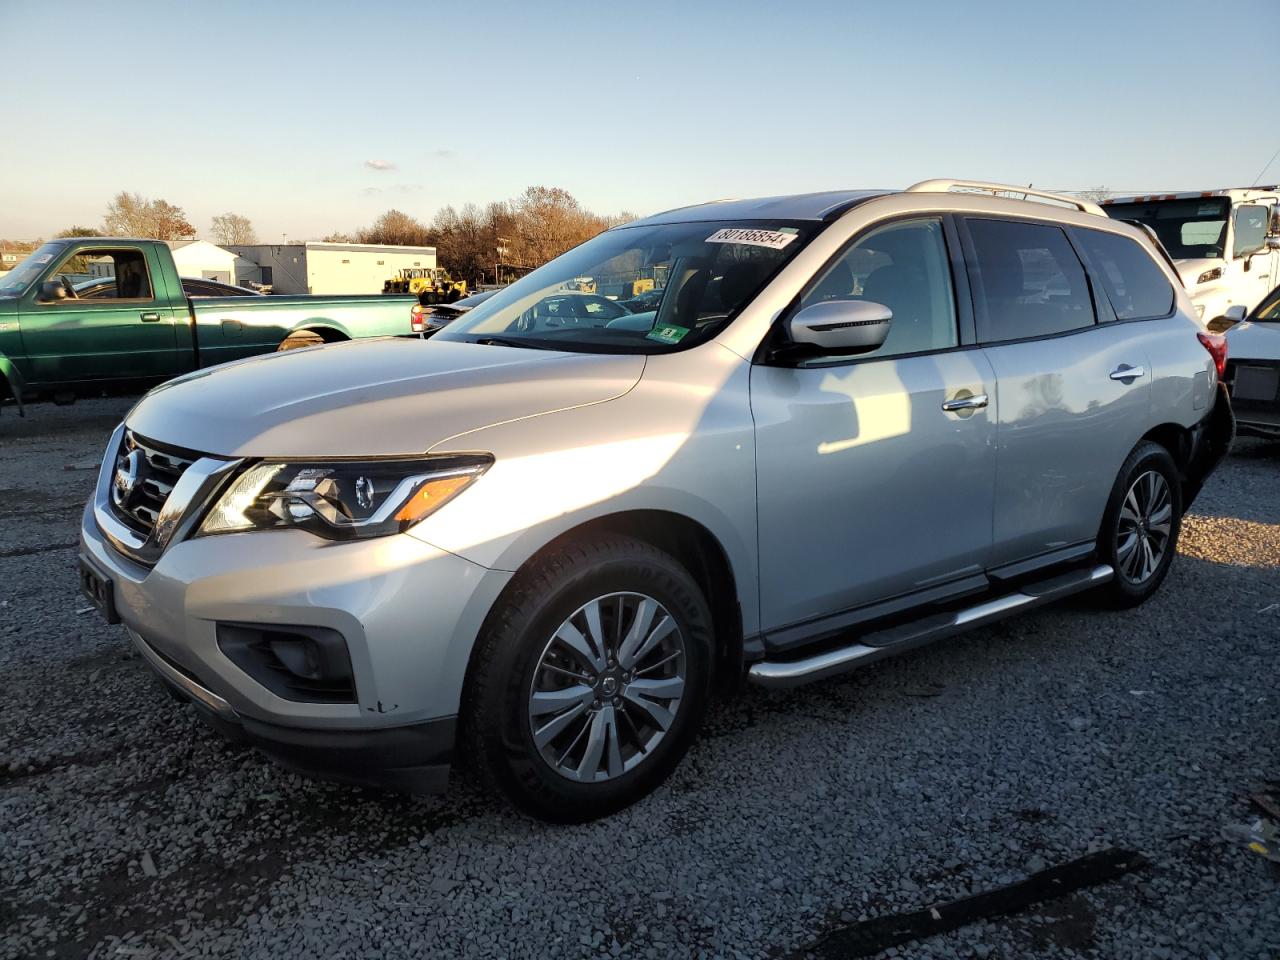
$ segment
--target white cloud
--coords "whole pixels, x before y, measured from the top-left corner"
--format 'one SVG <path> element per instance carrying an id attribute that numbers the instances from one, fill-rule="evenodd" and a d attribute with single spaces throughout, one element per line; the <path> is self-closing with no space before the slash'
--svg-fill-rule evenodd
<path id="1" fill-rule="evenodd" d="M 370 159 L 365 161 L 365 166 L 370 169 L 377 171 L 390 171 L 396 169 L 396 164 L 390 161 L 383 159 Z"/>

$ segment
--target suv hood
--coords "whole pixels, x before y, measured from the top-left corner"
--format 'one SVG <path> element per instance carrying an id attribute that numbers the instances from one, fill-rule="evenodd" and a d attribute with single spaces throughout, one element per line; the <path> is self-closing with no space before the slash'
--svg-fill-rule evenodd
<path id="1" fill-rule="evenodd" d="M 644 368 L 645 356 L 581 354 L 443 341 L 383 338 L 269 354 L 198 371 L 163 384 L 144 397 L 125 419 L 130 429 L 151 440 L 213 455 L 303 458 L 421 455 L 447 439 L 493 424 L 607 400 L 625 394 L 638 380 Z"/>

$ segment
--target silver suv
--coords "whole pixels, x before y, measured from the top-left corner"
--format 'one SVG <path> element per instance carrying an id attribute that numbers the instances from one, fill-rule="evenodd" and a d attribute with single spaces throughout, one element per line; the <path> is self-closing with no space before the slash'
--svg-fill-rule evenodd
<path id="1" fill-rule="evenodd" d="M 533 272 L 425 340 L 370 340 L 255 358 L 181 377 L 146 395 L 112 436 L 81 531 L 82 587 L 111 621 L 122 621 L 151 667 L 212 724 L 304 772 L 419 791 L 442 789 L 452 762 L 464 758 L 525 812 L 573 822 L 613 812 L 660 785 L 690 746 L 713 694 L 741 679 L 770 688 L 803 684 L 1085 589 L 1116 605 L 1140 604 L 1161 585 L 1175 554 L 1181 516 L 1233 435 L 1230 407 L 1218 385 L 1225 354 L 1222 339 L 1203 332 L 1176 274 L 1145 233 L 1082 202 L 987 184 L 932 181 L 898 192 L 836 192 L 709 204 L 672 211 L 610 230 Z"/>

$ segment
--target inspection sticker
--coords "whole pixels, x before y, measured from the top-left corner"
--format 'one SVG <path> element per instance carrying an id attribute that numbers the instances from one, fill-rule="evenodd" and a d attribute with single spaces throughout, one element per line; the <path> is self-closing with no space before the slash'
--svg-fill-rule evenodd
<path id="1" fill-rule="evenodd" d="M 676 345 L 691 331 L 687 328 L 671 324 L 665 324 L 656 327 L 647 334 L 645 338 L 669 345 Z"/>
<path id="2" fill-rule="evenodd" d="M 798 234 L 794 232 L 786 232 L 752 228 L 723 228 L 707 238 L 705 242 L 712 243 L 728 243 L 767 247 L 773 249 L 782 249 L 796 239 Z"/>

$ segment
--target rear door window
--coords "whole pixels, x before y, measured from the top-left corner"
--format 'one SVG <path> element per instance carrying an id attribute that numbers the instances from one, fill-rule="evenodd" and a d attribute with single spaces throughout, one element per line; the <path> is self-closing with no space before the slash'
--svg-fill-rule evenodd
<path id="1" fill-rule="evenodd" d="M 1117 320 L 1149 319 L 1167 316 L 1173 308 L 1174 290 L 1165 275 L 1140 244 L 1127 237 L 1103 231 L 1073 228 L 1073 233 L 1092 269 L 1096 280 L 1100 280 Z"/>
<path id="2" fill-rule="evenodd" d="M 1085 271 L 1062 228 L 1052 225 L 985 219 L 965 220 L 972 243 L 972 256 L 969 261 L 980 341 L 989 343 L 1054 335 L 1093 326 L 1095 318 L 1091 294 Z"/>

